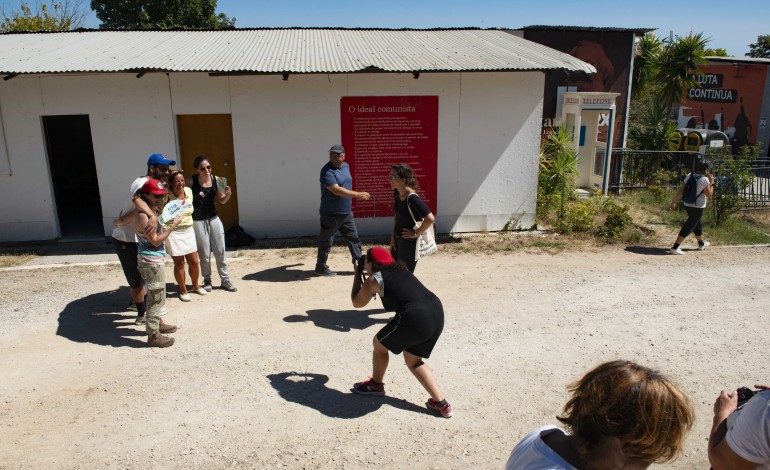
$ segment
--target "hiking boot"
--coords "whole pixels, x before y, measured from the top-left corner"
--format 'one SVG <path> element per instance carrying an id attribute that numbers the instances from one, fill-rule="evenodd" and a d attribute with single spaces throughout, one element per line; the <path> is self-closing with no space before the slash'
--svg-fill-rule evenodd
<path id="1" fill-rule="evenodd" d="M 229 279 L 224 281 L 223 281 L 220 288 L 229 292 L 235 292 L 238 290 L 237 289 Z"/>
<path id="2" fill-rule="evenodd" d="M 448 418 L 452 417 L 453 413 L 453 410 L 451 406 L 448 402 L 443 406 L 439 406 L 435 400 L 431 398 L 425 403 L 427 408 L 435 410 L 439 412 L 443 417 Z"/>
<path id="3" fill-rule="evenodd" d="M 177 331 L 177 326 L 170 324 L 165 323 L 161 320 L 159 327 L 159 331 L 164 334 L 173 333 Z"/>
<path id="4" fill-rule="evenodd" d="M 700 243 L 698 249 L 699 251 L 703 251 L 707 249 L 710 245 L 710 243 L 709 242 L 704 240 L 702 246 Z"/>
<path id="5" fill-rule="evenodd" d="M 370 378 L 362 382 L 355 383 L 353 386 L 352 391 L 359 394 L 366 395 L 385 396 L 384 383 L 377 384 L 373 383 L 375 382 Z"/>
<path id="6" fill-rule="evenodd" d="M 211 280 L 207 278 L 205 278 L 204 281 L 203 289 L 207 292 L 211 292 L 213 290 L 211 282 Z"/>
<path id="7" fill-rule="evenodd" d="M 134 324 L 137 325 L 143 325 L 146 323 L 146 319 L 144 315 L 138 315 L 135 320 Z"/>
<path id="8" fill-rule="evenodd" d="M 174 338 L 159 333 L 148 335 L 148 347 L 156 347 L 163 348 L 168 347 L 174 344 Z"/>
<path id="9" fill-rule="evenodd" d="M 314 274 L 318 276 L 333 277 L 337 275 L 337 273 L 331 270 L 327 267 L 321 270 L 320 271 L 317 267 L 314 271 Z"/>
<path id="10" fill-rule="evenodd" d="M 683 255 L 686 253 L 681 250 L 681 247 L 678 247 L 675 249 L 672 248 L 668 250 L 668 253 L 676 255 Z"/>

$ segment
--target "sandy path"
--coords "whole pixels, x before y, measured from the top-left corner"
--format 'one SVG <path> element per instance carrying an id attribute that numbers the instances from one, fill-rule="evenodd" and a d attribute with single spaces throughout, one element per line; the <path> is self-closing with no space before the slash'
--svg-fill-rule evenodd
<path id="1" fill-rule="evenodd" d="M 659 256 L 660 250 L 609 248 L 551 254 L 534 250 L 492 255 L 438 253 L 418 265 L 417 276 L 443 300 L 447 316 L 444 334 L 429 362 L 457 413 L 449 421 L 425 412 L 426 395 L 396 356 L 386 376 L 388 398 L 362 397 L 349 392 L 352 383 L 369 375 L 371 338 L 388 317 L 377 300 L 364 310 L 352 309 L 349 299 L 351 275 L 320 279 L 309 275 L 315 259 L 310 249 L 246 251 L 230 264 L 239 292 L 218 291 L 185 305 L 170 295 L 168 320 L 181 326 L 172 349 L 146 349 L 143 330 L 133 325 L 131 313 L 122 310 L 128 296 L 119 266 L 78 267 L 0 272 L 0 427 L 0 468 L 367 468 L 501 468 L 514 444 L 531 429 L 554 420 L 566 400 L 565 385 L 601 361 L 624 357 L 659 369 L 678 380 L 694 401 L 698 418 L 684 455 L 669 468 L 708 468 L 705 450 L 713 400 L 721 389 L 770 380 L 770 363 L 767 359 L 769 248 L 720 248 L 678 256 Z M 339 271 L 347 269 L 345 249 L 336 247 L 330 264 Z"/>

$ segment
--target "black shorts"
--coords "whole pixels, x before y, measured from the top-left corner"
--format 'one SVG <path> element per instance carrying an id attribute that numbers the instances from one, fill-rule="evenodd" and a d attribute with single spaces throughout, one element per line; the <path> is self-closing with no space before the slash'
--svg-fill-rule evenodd
<path id="1" fill-rule="evenodd" d="M 410 303 L 393 318 L 376 335 L 379 342 L 395 355 L 405 351 L 422 358 L 429 358 L 434 347 L 443 330 L 444 322 L 444 314 L 442 305 L 438 298 L 434 298 L 424 301 Z"/>
<path id="2" fill-rule="evenodd" d="M 138 243 L 126 242 L 112 238 L 112 241 L 119 259 L 126 279 L 130 288 L 140 288 L 143 284 L 143 280 L 138 269 Z"/>

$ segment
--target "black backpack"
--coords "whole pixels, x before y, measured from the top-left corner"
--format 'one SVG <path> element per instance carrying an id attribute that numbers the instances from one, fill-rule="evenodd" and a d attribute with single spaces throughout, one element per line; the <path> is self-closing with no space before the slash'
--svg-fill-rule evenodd
<path id="1" fill-rule="evenodd" d="M 699 174 L 691 173 L 690 177 L 685 184 L 682 197 L 682 202 L 689 204 L 694 204 L 698 198 L 704 192 L 697 193 L 698 179 L 705 177 Z"/>
<path id="2" fill-rule="evenodd" d="M 249 234 L 239 225 L 235 225 L 230 228 L 225 234 L 225 243 L 227 247 L 242 247 L 251 245 L 255 240 L 255 238 Z"/>

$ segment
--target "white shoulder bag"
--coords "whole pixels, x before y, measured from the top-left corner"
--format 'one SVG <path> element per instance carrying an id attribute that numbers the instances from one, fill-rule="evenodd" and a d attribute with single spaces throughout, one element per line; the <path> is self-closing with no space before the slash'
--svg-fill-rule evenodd
<path id="1" fill-rule="evenodd" d="M 416 261 L 423 257 L 436 252 L 437 248 L 435 237 L 434 225 L 432 225 L 417 238 L 415 253 L 415 261 Z M 414 223 L 414 228 L 415 232 L 419 229 L 424 221 L 425 220 L 417 222 L 409 205 L 409 199 L 412 195 L 416 195 L 416 193 L 411 193 L 407 198 L 407 207 Z"/>

